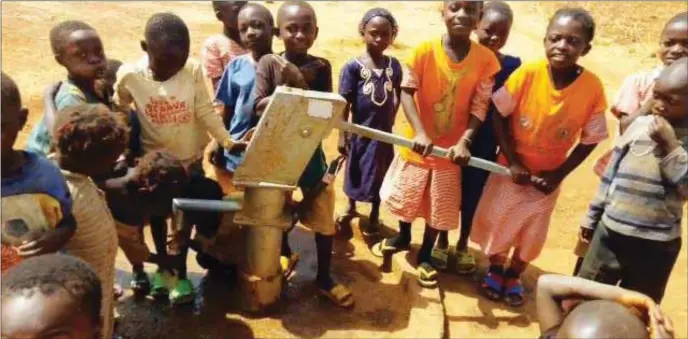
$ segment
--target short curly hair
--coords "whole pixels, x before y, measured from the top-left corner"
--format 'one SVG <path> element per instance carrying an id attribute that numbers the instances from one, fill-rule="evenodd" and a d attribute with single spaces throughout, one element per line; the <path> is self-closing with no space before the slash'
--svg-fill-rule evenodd
<path id="1" fill-rule="evenodd" d="M 593 41 L 595 34 L 596 28 L 596 24 L 591 14 L 586 10 L 582 8 L 576 7 L 564 7 L 557 10 L 550 20 L 547 27 L 548 32 L 555 21 L 561 18 L 565 17 L 570 18 L 574 20 L 579 22 L 583 27 L 587 36 L 587 42 L 590 43 Z"/>
<path id="2" fill-rule="evenodd" d="M 122 118 L 102 104 L 83 104 L 77 106 L 69 107 L 59 112 L 56 118 L 53 136 L 53 143 L 59 155 L 73 163 L 86 167 L 91 163 L 96 163 L 104 159 L 115 159 L 124 152 L 128 145 L 129 135 L 129 128 Z"/>
<path id="3" fill-rule="evenodd" d="M 87 315 L 94 324 L 98 324 L 100 319 L 101 300 L 102 294 L 101 283 L 97 275 L 87 263 L 75 257 L 62 254 L 49 254 L 26 259 L 3 274 L 1 293 L 3 299 L 20 296 L 30 297 L 35 293 L 41 293 L 49 297 L 60 290 L 66 291 Z"/>
<path id="4" fill-rule="evenodd" d="M 393 36 L 396 36 L 398 33 L 399 26 L 395 18 L 389 10 L 382 8 L 374 8 L 367 11 L 362 18 L 359 24 L 359 32 L 362 36 L 364 34 L 365 28 L 369 21 L 376 17 L 381 17 L 385 19 L 389 22 L 393 32 Z"/>
<path id="5" fill-rule="evenodd" d="M 59 23 L 51 29 L 49 37 L 50 41 L 51 48 L 54 55 L 59 55 L 61 54 L 70 35 L 74 32 L 82 30 L 90 30 L 95 31 L 95 29 L 86 23 L 81 21 L 71 20 L 65 21 Z"/>
<path id="6" fill-rule="evenodd" d="M 170 153 L 165 151 L 153 151 L 140 158 L 137 165 L 138 175 L 130 182 L 130 187 L 136 191 L 143 200 L 154 201 L 159 201 L 170 200 L 170 205 L 173 198 L 181 196 L 184 188 L 188 182 L 189 177 L 187 172 L 181 161 Z"/>
<path id="7" fill-rule="evenodd" d="M 148 43 L 157 42 L 166 44 L 180 44 L 186 47 L 190 46 L 190 32 L 185 22 L 178 16 L 169 12 L 153 14 L 147 21 L 145 28 L 145 38 Z"/>
<path id="8" fill-rule="evenodd" d="M 1 74 L 1 99 L 0 103 L 2 107 L 2 113 L 5 113 L 9 111 L 10 107 L 17 107 L 21 105 L 21 96 L 18 87 L 15 82 L 10 76 L 3 72 Z"/>

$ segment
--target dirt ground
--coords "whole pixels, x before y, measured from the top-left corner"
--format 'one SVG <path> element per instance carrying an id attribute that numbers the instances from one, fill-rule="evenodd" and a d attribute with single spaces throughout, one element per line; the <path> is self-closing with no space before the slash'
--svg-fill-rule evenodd
<path id="1" fill-rule="evenodd" d="M 70 19 L 84 20 L 95 27 L 103 39 L 108 57 L 135 62 L 141 55 L 139 44 L 147 18 L 154 12 L 171 11 L 181 16 L 190 27 L 192 39 L 192 57 L 198 57 L 201 45 L 206 37 L 221 31 L 221 26 L 215 19 L 209 2 L 30 2 L 2 2 L 2 70 L 14 78 L 22 92 L 24 103 L 31 111 L 30 122 L 20 136 L 19 145 L 23 145 L 30 130 L 42 113 L 42 92 L 46 85 L 64 78 L 65 72 L 56 63 L 51 55 L 48 38 L 49 29 L 60 21 Z M 610 101 L 626 74 L 652 67 L 657 62 L 652 58 L 659 30 L 667 19 L 685 8 L 685 2 L 645 2 L 602 3 L 582 2 L 581 4 L 592 11 L 601 26 L 592 51 L 581 63 L 602 77 Z M 357 23 L 367 9 L 377 6 L 389 8 L 400 23 L 400 34 L 390 54 L 403 59 L 418 42 L 440 35 L 444 29 L 438 11 L 439 3 L 431 2 L 313 2 L 319 17 L 320 33 L 312 53 L 330 59 L 336 73 L 349 58 L 364 52 L 357 31 Z M 441 288 L 446 319 L 446 337 L 538 337 L 538 331 L 532 302 L 520 311 L 510 310 L 499 304 L 486 301 L 476 295 L 474 282 L 469 279 L 448 275 L 442 277 Z M 553 218 L 544 252 L 528 271 L 525 281 L 528 292 L 528 299 L 532 301 L 532 289 L 537 276 L 544 272 L 571 274 L 575 260 L 572 253 L 579 222 L 599 181 L 592 173 L 592 164 L 610 144 L 606 142 L 598 148 L 586 162 L 566 180 Z M 548 17 L 561 3 L 511 2 L 515 15 L 515 23 L 505 52 L 530 60 L 543 56 L 542 39 Z M 674 320 L 678 338 L 688 338 L 688 283 L 686 253 L 683 249 L 674 269 L 662 307 Z M 238 322 L 208 333 L 203 337 L 213 338 L 230 328 L 251 332 Z M 325 141 L 326 151 L 331 158 L 336 152 L 336 134 Z M 326 330 L 315 330 L 311 332 L 293 332 L 296 337 L 321 337 Z M 340 194 L 337 201 L 337 212 L 345 208 L 345 197 Z M 383 219 L 389 225 L 395 226 L 395 220 L 383 211 Z M 397 130 L 405 123 L 399 113 Z M 686 247 L 686 229 L 684 220 L 683 247 Z M 281 43 L 276 39 L 275 51 L 281 50 Z M 279 3 L 268 5 L 275 12 Z M 167 338 L 184 338 L 188 336 L 171 335 Z M 610 134 L 616 125 L 610 120 Z M 272 336 L 269 332 L 260 332 L 261 336 Z M 342 179 L 338 178 L 337 187 L 341 188 Z M 154 319 L 160 327 L 162 319 Z M 117 267 L 127 269 L 123 263 Z"/>

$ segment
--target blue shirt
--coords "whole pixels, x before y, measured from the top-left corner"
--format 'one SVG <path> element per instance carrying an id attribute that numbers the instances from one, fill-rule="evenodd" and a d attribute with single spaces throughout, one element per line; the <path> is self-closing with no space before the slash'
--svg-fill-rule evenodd
<path id="1" fill-rule="evenodd" d="M 35 153 L 29 152 L 25 152 L 26 162 L 21 168 L 18 175 L 7 178 L 2 178 L 0 195 L 3 197 L 26 194 L 37 194 L 41 193 L 50 196 L 59 202 L 63 216 L 71 215 L 72 205 L 72 199 L 67 185 L 65 179 L 60 170 L 55 164 L 46 158 Z"/>
<path id="2" fill-rule="evenodd" d="M 251 55 L 243 55 L 232 60 L 225 70 L 217 88 L 216 95 L 216 100 L 221 101 L 232 114 L 231 119 L 227 122 L 225 126 L 234 140 L 238 140 L 245 136 L 248 131 L 257 125 L 258 121 L 258 117 L 254 115 L 254 102 L 253 89 L 255 81 L 256 71 L 256 66 Z M 225 150 L 226 168 L 233 173 L 243 160 L 244 153 L 236 154 L 231 154 Z"/>

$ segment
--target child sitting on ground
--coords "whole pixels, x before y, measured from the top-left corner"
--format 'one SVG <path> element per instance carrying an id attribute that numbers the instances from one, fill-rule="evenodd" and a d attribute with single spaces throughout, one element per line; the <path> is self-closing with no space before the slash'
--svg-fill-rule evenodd
<path id="1" fill-rule="evenodd" d="M 272 42 L 274 35 L 274 20 L 269 10 L 260 4 L 251 3 L 243 7 L 238 16 L 238 24 L 241 39 L 248 44 L 249 54 L 237 57 L 230 62 L 217 86 L 216 101 L 223 105 L 223 120 L 232 138 L 239 140 L 249 137 L 251 129 L 255 127 L 258 121 L 254 111 L 253 89 L 256 75 L 256 66 L 258 62 L 264 55 L 272 53 Z M 232 184 L 233 174 L 243 160 L 244 153 L 231 153 L 222 149 L 222 166 L 215 162 L 214 175 L 216 180 L 223 188 L 224 193 L 229 194 L 237 189 Z M 248 37 L 249 27 L 252 31 L 253 36 Z"/>
<path id="2" fill-rule="evenodd" d="M 500 89 L 508 78 L 521 64 L 520 58 L 499 52 L 507 42 L 513 21 L 513 12 L 507 3 L 500 1 L 489 1 L 484 6 L 484 13 L 476 31 L 476 34 L 481 45 L 490 48 L 500 61 L 501 69 L 494 77 L 495 81 L 493 91 Z M 473 274 L 477 267 L 475 258 L 468 252 L 468 242 L 476 209 L 490 172 L 480 169 L 466 166 L 462 171 L 462 187 L 460 236 L 456 246 L 456 273 L 461 274 Z M 477 132 L 471 146 L 471 155 L 475 157 L 490 161 L 495 161 L 497 157 L 497 142 L 494 130 L 494 117 L 498 114 L 495 107 L 491 104 L 482 126 Z M 439 269 L 446 269 L 449 255 L 448 231 L 442 231 L 439 236 L 437 247 L 433 251 L 433 265 Z"/>
<path id="3" fill-rule="evenodd" d="M 671 320 L 663 314 L 658 305 L 645 295 L 619 287 L 602 284 L 580 278 L 557 275 L 542 275 L 537 281 L 536 303 L 537 315 L 541 333 L 540 339 L 569 338 L 588 338 L 605 339 L 628 338 L 673 338 L 673 328 Z"/>
<path id="4" fill-rule="evenodd" d="M 188 179 L 186 172 L 180 161 L 170 154 L 162 151 L 153 151 L 138 160 L 136 167 L 130 168 L 125 176 L 106 180 L 103 185 L 107 201 L 116 223 L 119 245 L 132 266 L 133 276 L 131 287 L 135 292 L 145 294 L 150 290 L 150 283 L 144 268 L 144 262 L 149 262 L 158 265 L 159 271 L 163 269 L 170 271 L 174 268 L 169 257 L 158 254 L 150 253 L 143 237 L 143 226 L 149 222 L 151 215 L 162 216 L 171 216 L 172 198 L 181 196 Z"/>
<path id="5" fill-rule="evenodd" d="M 209 141 L 208 134 L 227 150 L 240 151 L 246 147 L 246 143 L 234 141 L 225 128 L 221 117 L 214 112 L 213 105 L 206 87 L 200 64 L 196 61 L 189 59 L 190 37 L 188 28 L 182 19 L 171 13 L 158 13 L 151 16 L 146 25 L 145 32 L 145 40 L 141 42 L 141 47 L 146 54 L 139 63 L 125 65 L 120 69 L 115 90 L 114 102 L 121 111 L 130 111 L 132 104 L 136 109 L 137 117 L 141 127 L 140 136 L 142 150 L 144 155 L 154 150 L 165 149 L 175 155 L 185 166 L 189 175 L 189 186 L 193 186 L 198 182 L 206 180 L 202 165 L 204 150 Z M 193 301 L 194 291 L 193 286 L 186 276 L 186 254 L 188 249 L 186 245 L 179 244 L 179 267 L 177 267 L 178 281 L 170 296 L 171 303 L 184 303 Z M 151 226 L 153 231 L 167 232 L 165 217 L 156 216 L 151 218 Z M 159 295 L 168 293 L 161 276 L 155 275 L 153 282 L 153 292 Z M 166 242 L 166 234 L 153 235 L 157 242 Z M 184 234 L 177 234 L 174 239 L 182 239 Z M 191 224 L 184 229 L 190 233 Z"/>
<path id="6" fill-rule="evenodd" d="M 2 232 L 2 273 L 22 260 L 20 258 L 60 251 L 73 235 L 75 230 L 75 223 L 72 213 L 72 199 L 64 178 L 57 167 L 47 159 L 34 153 L 18 150 L 14 148 L 18 133 L 25 125 L 29 111 L 23 107 L 19 90 L 13 80 L 2 72 L 1 89 L 1 160 Z M 32 227 L 39 226 L 46 230 L 36 233 L 30 232 Z M 9 242 L 10 236 L 16 241 Z"/>
<path id="7" fill-rule="evenodd" d="M 587 232 L 581 232 L 590 245 L 577 276 L 601 282 L 620 286 L 646 294 L 658 303 L 663 299 L 665 289 L 681 248 L 681 222 L 684 207 L 688 194 L 688 153 L 686 149 L 688 135 L 688 58 L 683 58 L 662 70 L 655 84 L 651 101 L 652 115 L 637 118 L 618 140 L 596 195 L 581 226 Z"/>
<path id="8" fill-rule="evenodd" d="M 10 270 L 2 279 L 2 305 L 1 309 L 2 327 L 1 334 L 2 338 L 48 338 L 93 339 L 102 339 L 101 299 L 103 292 L 98 276 L 87 263 L 75 257 L 61 254 L 51 254 L 28 259 Z"/>
<path id="9" fill-rule="evenodd" d="M 108 339 L 112 337 L 114 315 L 113 293 L 107 293 L 114 290 L 115 262 L 118 241 L 115 223 L 104 197 L 91 178 L 110 172 L 117 160 L 126 148 L 128 143 L 128 129 L 120 117 L 101 104 L 84 104 L 71 107 L 59 112 L 56 119 L 53 133 L 56 161 L 66 179 L 71 194 L 74 199 L 72 212 L 77 224 L 76 232 L 66 247 L 67 252 L 82 259 L 91 265 L 98 275 L 101 281 L 103 293 L 102 297 L 103 337 Z"/>
<path id="10" fill-rule="evenodd" d="M 241 41 L 237 21 L 239 11 L 249 2 L 247 1 L 212 1 L 212 6 L 216 17 L 223 25 L 223 30 L 222 34 L 213 35 L 205 40 L 201 52 L 201 57 L 204 75 L 211 81 L 213 92 L 217 90 L 219 81 L 223 74 L 226 67 L 234 58 L 247 53 Z"/>
<path id="11" fill-rule="evenodd" d="M 380 8 L 374 8 L 365 13 L 359 25 L 359 32 L 366 45 L 366 53 L 347 62 L 341 69 L 339 92 L 347 101 L 348 105 L 342 118 L 347 121 L 351 110 L 352 122 L 391 133 L 399 105 L 399 96 L 401 91 L 402 71 L 400 62 L 395 58 L 384 54 L 385 50 L 393 43 L 398 31 L 397 21 L 388 10 Z M 340 132 L 339 153 L 347 156 L 344 189 L 349 201 L 347 211 L 337 219 L 337 224 L 348 223 L 357 214 L 356 202 L 370 202 L 372 206 L 368 223 L 362 229 L 363 235 L 372 235 L 379 232 L 380 224 L 379 216 L 380 198 L 380 189 L 385 175 L 394 157 L 393 145 L 367 138 Z"/>
<path id="12" fill-rule="evenodd" d="M 255 112 L 259 116 L 264 112 L 276 88 L 282 85 L 324 92 L 332 92 L 332 72 L 330 63 L 324 59 L 307 54 L 317 37 L 318 29 L 316 14 L 313 8 L 305 1 L 290 1 L 284 3 L 278 10 L 277 24 L 279 28 L 280 38 L 284 41 L 285 51 L 282 55 L 267 55 L 262 57 L 257 66 L 255 90 Z M 316 282 L 318 292 L 332 301 L 338 306 L 347 308 L 354 306 L 354 300 L 350 291 L 344 286 L 335 282 L 332 278 L 330 272 L 333 243 L 335 232 L 334 213 L 335 193 L 331 185 L 327 185 L 325 189 L 321 191 L 313 198 L 308 206 L 303 206 L 300 222 L 315 232 L 315 238 L 318 264 Z M 322 146 L 319 145 L 301 176 L 298 185 L 305 196 L 321 182 L 328 168 Z M 296 262 L 297 256 L 292 252 L 288 242 L 287 232 L 283 234 L 281 263 L 284 272 L 291 272 Z"/>
<path id="13" fill-rule="evenodd" d="M 431 264 L 432 254 L 439 232 L 452 230 L 459 227 L 462 192 L 462 168 L 456 164 L 466 165 L 471 156 L 470 149 L 476 134 L 487 114 L 495 76 L 500 70 L 499 60 L 491 50 L 471 40 L 470 35 L 477 27 L 483 12 L 483 3 L 479 1 L 446 1 L 443 6 L 442 14 L 447 34 L 419 44 L 407 61 L 402 89 L 401 102 L 410 125 L 404 134 L 414 140 L 414 150 L 402 149 L 387 174 L 381 195 L 382 201 L 399 221 L 400 233 L 373 246 L 373 254 L 380 256 L 410 248 L 412 222 L 417 218 L 425 218 L 425 228 L 421 247 L 417 255 L 418 283 L 424 287 L 433 288 L 437 286 L 437 271 Z M 450 149 L 448 159 L 429 156 L 433 144 Z"/>
<path id="14" fill-rule="evenodd" d="M 67 79 L 62 82 L 54 98 L 55 110 L 47 108 L 43 118 L 34 126 L 27 143 L 27 150 L 31 151 L 44 156 L 51 153 L 51 134 L 55 119 L 55 113 L 67 107 L 87 103 L 100 103 L 110 106 L 109 96 L 99 91 L 97 83 L 102 80 L 106 70 L 106 60 L 101 39 L 96 31 L 86 23 L 79 21 L 64 21 L 55 26 L 50 32 L 50 40 L 51 48 L 57 62 L 67 70 L 68 74 Z"/>
<path id="15" fill-rule="evenodd" d="M 618 92 L 614 103 L 611 108 L 612 114 L 619 119 L 619 136 L 631 124 L 636 117 L 643 115 L 650 114 L 649 102 L 652 96 L 652 89 L 656 80 L 663 68 L 670 65 L 675 61 L 688 55 L 688 13 L 684 12 L 673 16 L 665 25 L 661 35 L 657 56 L 663 64 L 650 71 L 644 71 L 633 74 L 626 78 Z M 573 274 L 577 275 L 588 247 L 585 241 L 579 238 L 575 253 L 578 257 Z M 595 164 L 594 171 L 598 176 L 602 177 L 614 150 L 609 150 Z M 585 238 L 591 238 L 590 234 L 585 234 Z"/>

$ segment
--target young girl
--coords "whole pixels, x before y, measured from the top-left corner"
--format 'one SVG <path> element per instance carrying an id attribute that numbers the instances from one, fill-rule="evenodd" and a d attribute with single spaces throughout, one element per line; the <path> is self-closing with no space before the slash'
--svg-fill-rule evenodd
<path id="1" fill-rule="evenodd" d="M 98 276 L 87 263 L 72 256 L 52 254 L 28 259 L 12 269 L 2 277 L 2 312 L 1 316 L 3 323 L 1 334 L 2 338 L 51 338 L 102 339 L 101 298 L 103 292 Z"/>
<path id="2" fill-rule="evenodd" d="M 340 78 L 339 93 L 349 102 L 343 118 L 348 121 L 349 109 L 352 111 L 352 122 L 391 133 L 399 103 L 399 98 L 402 75 L 401 66 L 398 59 L 382 54 L 393 41 L 398 31 L 397 22 L 390 12 L 381 8 L 375 8 L 366 12 L 359 26 L 359 31 L 366 44 L 366 53 L 350 61 L 343 66 Z M 347 163 L 344 190 L 349 198 L 349 205 L 345 215 L 337 221 L 342 222 L 356 214 L 356 201 L 373 203 L 367 228 L 362 231 L 367 235 L 379 232 L 379 210 L 380 204 L 379 191 L 386 173 L 394 157 L 393 145 L 357 136 L 350 136 L 340 133 L 339 152 L 347 157 Z"/>
<path id="3" fill-rule="evenodd" d="M 621 87 L 611 108 L 611 113 L 620 120 L 619 135 L 624 131 L 637 116 L 649 114 L 649 108 L 643 107 L 651 98 L 655 81 L 663 69 L 682 57 L 688 56 L 688 13 L 684 12 L 674 16 L 666 23 L 660 37 L 660 46 L 656 54 L 663 64 L 650 71 L 638 72 L 627 77 Z M 591 234 L 582 234 L 573 253 L 578 257 L 573 274 L 577 275 L 589 244 L 581 238 L 590 238 Z M 596 163 L 594 167 L 595 174 L 601 177 L 605 171 L 614 150 L 610 148 Z"/>
<path id="4" fill-rule="evenodd" d="M 461 168 L 452 163 L 466 164 L 470 157 L 469 147 L 487 112 L 495 75 L 500 69 L 499 62 L 491 50 L 470 40 L 471 32 L 475 29 L 482 14 L 482 2 L 468 1 L 448 1 L 443 4 L 443 16 L 448 33 L 418 46 L 407 63 L 408 71 L 402 84 L 401 103 L 411 126 L 406 131 L 406 136 L 414 139 L 414 153 L 403 149 L 390 168 L 382 188 L 381 198 L 393 214 L 400 219 L 400 234 L 390 239 L 386 239 L 372 248 L 375 255 L 409 248 L 411 237 L 410 227 L 413 220 L 420 217 L 425 219 L 426 223 L 424 239 L 417 258 L 418 262 L 419 283 L 423 286 L 435 287 L 437 272 L 431 265 L 431 253 L 439 231 L 457 229 L 461 199 Z M 434 157 L 422 158 L 431 152 L 432 144 L 450 148 L 450 160 Z"/>
<path id="5" fill-rule="evenodd" d="M 543 246 L 562 180 L 584 161 L 597 144 L 607 137 L 605 116 L 606 102 L 602 85 L 597 76 L 577 64 L 578 59 L 589 52 L 595 29 L 594 21 L 587 11 L 576 8 L 562 8 L 550 20 L 544 42 L 547 59 L 520 66 L 493 96 L 494 103 L 503 118 L 495 119 L 501 152 L 499 162 L 508 166 L 512 174 L 511 179 L 498 175 L 490 175 L 477 210 L 471 239 L 480 245 L 484 253 L 489 256 L 490 266 L 480 288 L 491 299 L 499 299 L 504 295 L 507 305 L 520 306 L 523 302 L 523 288 L 519 278 L 530 262 L 539 256 Z M 504 271 L 505 262 L 512 247 L 515 248 L 509 270 Z M 575 144 L 575 149 L 567 156 Z"/>
<path id="6" fill-rule="evenodd" d="M 74 200 L 72 212 L 77 223 L 76 232 L 65 248 L 68 253 L 78 257 L 89 263 L 99 276 L 102 286 L 102 296 L 103 338 L 112 338 L 114 318 L 113 292 L 115 273 L 115 261 L 118 243 L 115 222 L 103 195 L 91 178 L 109 172 L 128 144 L 128 129 L 122 120 L 105 106 L 98 104 L 84 104 L 65 109 L 57 115 L 53 135 L 56 152 L 55 158 L 64 175 L 71 194 Z"/>
<path id="7" fill-rule="evenodd" d="M 495 83 L 493 90 L 501 88 L 506 80 L 521 64 L 520 58 L 500 53 L 507 41 L 513 20 L 513 12 L 506 2 L 496 1 L 490 1 L 485 4 L 483 17 L 476 31 L 479 42 L 492 50 L 499 60 L 501 65 L 501 71 L 495 75 Z M 476 208 L 481 197 L 489 172 L 477 168 L 467 167 L 463 169 L 462 187 L 461 220 L 460 236 L 456 248 L 456 271 L 460 274 L 473 274 L 476 269 L 476 260 L 468 251 L 468 241 Z M 471 148 L 471 156 L 495 162 L 497 154 L 497 143 L 494 132 L 493 118 L 497 113 L 493 105 L 491 105 L 482 127 L 478 131 Z M 446 269 L 449 255 L 448 232 L 444 231 L 440 233 L 437 247 L 433 251 L 433 265 L 439 269 Z"/>

